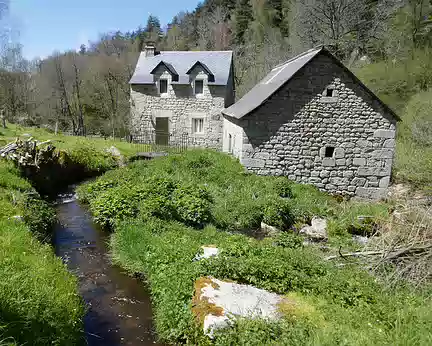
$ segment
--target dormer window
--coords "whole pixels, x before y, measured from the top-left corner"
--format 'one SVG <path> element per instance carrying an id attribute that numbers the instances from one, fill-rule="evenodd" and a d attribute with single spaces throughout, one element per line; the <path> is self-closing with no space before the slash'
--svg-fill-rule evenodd
<path id="1" fill-rule="evenodd" d="M 205 64 L 199 61 L 196 61 L 189 69 L 186 73 L 188 75 L 195 75 L 194 71 L 197 71 L 194 69 L 198 69 L 204 72 L 207 76 L 208 82 L 210 82 L 211 83 L 215 81 L 215 76 Z"/>
<path id="2" fill-rule="evenodd" d="M 202 95 L 204 90 L 204 81 L 202 80 L 195 80 L 194 85 L 194 89 L 195 95 Z"/>
<path id="3" fill-rule="evenodd" d="M 334 95 L 334 89 L 329 87 L 329 88 L 326 89 L 326 97 L 333 97 Z"/>
<path id="4" fill-rule="evenodd" d="M 162 96 L 162 94 L 167 94 L 168 92 L 168 80 L 166 79 L 160 79 L 159 82 L 159 92 Z"/>

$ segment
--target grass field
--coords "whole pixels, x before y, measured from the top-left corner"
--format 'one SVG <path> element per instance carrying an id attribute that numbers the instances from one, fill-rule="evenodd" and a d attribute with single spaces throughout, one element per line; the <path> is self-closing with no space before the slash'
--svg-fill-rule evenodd
<path id="1" fill-rule="evenodd" d="M 195 280 L 207 275 L 249 284 L 288 296 L 303 308 L 285 311 L 283 319 L 277 323 L 241 320 L 232 329 L 220 333 L 213 342 L 217 345 L 426 345 L 432 343 L 431 306 L 430 293 L 399 286 L 388 290 L 374 277 L 355 264 L 337 267 L 321 258 L 329 254 L 316 248 L 304 246 L 300 237 L 290 232 L 260 241 L 241 234 L 245 230 L 257 228 L 262 220 L 281 228 L 298 227 L 315 215 L 329 219 L 329 245 L 355 248 L 360 246 L 352 243 L 349 229 L 367 233 L 372 231 L 372 226 L 359 224 L 356 216 L 368 214 L 378 223 L 387 220 L 392 205 L 382 203 L 364 203 L 339 201 L 311 186 L 295 184 L 284 178 L 266 177 L 245 174 L 240 164 L 227 155 L 209 151 L 193 150 L 178 156 L 156 159 L 147 163 L 136 163 L 126 168 L 111 171 L 95 181 L 81 186 L 78 192 L 81 200 L 87 202 L 97 222 L 113 229 L 111 247 L 114 260 L 129 271 L 144 273 L 149 283 L 153 299 L 157 332 L 163 340 L 174 343 L 210 344 L 209 339 L 202 334 L 199 322 L 192 312 L 192 299 Z M 202 245 L 217 245 L 223 251 L 218 258 L 197 262 L 192 260 Z"/>
<path id="2" fill-rule="evenodd" d="M 84 307 L 77 292 L 77 283 L 75 277 L 67 271 L 61 260 L 56 257 L 51 247 L 38 241 L 37 238 L 43 239 L 49 235 L 54 217 L 52 209 L 44 202 L 38 198 L 30 183 L 19 176 L 19 171 L 10 163 L 0 159 L 0 344 L 35 345 L 78 345 L 82 340 L 82 319 L 84 312 Z M 23 221 L 13 216 L 21 216 Z"/>

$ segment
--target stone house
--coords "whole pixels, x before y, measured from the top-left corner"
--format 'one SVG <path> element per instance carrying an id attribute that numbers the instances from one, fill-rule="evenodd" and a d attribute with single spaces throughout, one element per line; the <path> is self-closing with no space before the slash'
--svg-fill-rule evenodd
<path id="1" fill-rule="evenodd" d="M 237 102 L 222 111 L 224 116 L 223 135 L 223 150 L 233 154 L 250 171 L 263 175 L 283 175 L 294 181 L 313 184 L 321 189 L 332 193 L 376 199 L 384 197 L 387 193 L 395 150 L 395 133 L 398 116 L 366 87 L 358 78 L 324 47 L 320 47 L 301 54 L 276 67 L 262 80 Z"/>
<path id="2" fill-rule="evenodd" d="M 144 50 L 140 55 L 135 71 L 130 81 L 131 95 L 131 134 L 150 142 L 165 145 L 184 145 L 186 140 L 188 146 L 192 145 L 222 149 L 222 137 L 223 119 L 221 111 L 234 103 L 235 94 L 234 84 L 233 60 L 231 51 L 164 51 L 158 52 L 153 44 L 148 43 Z"/>

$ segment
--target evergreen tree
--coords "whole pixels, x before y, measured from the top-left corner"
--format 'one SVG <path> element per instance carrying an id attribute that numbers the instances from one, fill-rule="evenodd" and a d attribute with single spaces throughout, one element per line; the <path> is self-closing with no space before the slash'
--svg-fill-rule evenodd
<path id="1" fill-rule="evenodd" d="M 236 5 L 235 12 L 235 33 L 234 38 L 236 44 L 244 44 L 245 33 L 247 30 L 251 21 L 253 20 L 252 9 L 250 2 L 250 0 L 238 0 Z"/>

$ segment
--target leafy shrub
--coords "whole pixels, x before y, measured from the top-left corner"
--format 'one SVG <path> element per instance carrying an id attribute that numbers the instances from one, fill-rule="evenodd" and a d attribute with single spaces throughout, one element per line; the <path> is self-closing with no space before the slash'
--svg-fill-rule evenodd
<path id="1" fill-rule="evenodd" d="M 157 217 L 163 219 L 169 219 L 173 218 L 175 213 L 173 205 L 171 199 L 160 195 L 155 194 L 148 197 L 141 202 L 139 206 L 139 214 L 141 218 L 145 219 L 151 217 Z"/>
<path id="2" fill-rule="evenodd" d="M 104 227 L 112 226 L 116 220 L 121 220 L 128 217 L 134 217 L 138 210 L 137 204 L 134 200 L 133 191 L 122 186 L 119 187 L 113 188 L 101 194 L 90 202 L 90 208 L 93 214 L 95 222 Z"/>
<path id="3" fill-rule="evenodd" d="M 117 185 L 119 183 L 115 181 L 110 179 L 97 179 L 96 181 L 85 184 L 80 186 L 79 195 L 80 200 L 85 203 L 96 197 L 98 194 Z"/>
<path id="4" fill-rule="evenodd" d="M 52 233 L 52 228 L 54 224 L 56 219 L 56 215 L 54 209 L 46 202 L 38 198 L 31 197 L 26 199 L 24 207 L 22 208 L 23 212 L 23 217 L 31 232 L 32 232 L 36 235 L 38 239 L 43 240 L 48 240 L 45 238 L 50 238 Z"/>
<path id="5" fill-rule="evenodd" d="M 210 221 L 211 217 L 210 207 L 211 201 L 210 196 L 205 188 L 201 187 L 186 186 L 182 186 L 173 191 L 172 202 L 176 218 L 187 225 L 201 226 Z"/>
<path id="6" fill-rule="evenodd" d="M 353 202 L 351 203 L 341 205 L 340 212 L 337 217 L 330 220 L 328 224 L 328 228 L 329 236 L 345 236 L 349 233 L 358 235 L 369 236 L 375 233 L 378 224 L 386 221 L 389 216 L 389 206 L 383 203 L 375 203 Z"/>
<path id="7" fill-rule="evenodd" d="M 339 208 L 339 205 L 335 198 L 322 192 L 316 187 L 312 185 L 298 184 L 292 184 L 293 199 L 288 201 L 291 206 L 292 213 L 296 221 L 306 223 L 310 223 L 310 222 L 314 216 L 324 217 L 327 216 L 334 216 Z"/>
<path id="8" fill-rule="evenodd" d="M 116 161 L 110 153 L 106 152 L 95 147 L 91 142 L 83 140 L 84 141 L 79 142 L 74 146 L 66 151 L 69 158 L 72 162 L 81 166 L 90 172 L 103 172 L 116 167 Z"/>
<path id="9" fill-rule="evenodd" d="M 15 166 L 12 162 L 1 160 L 0 163 L 0 187 L 21 191 L 29 191 L 33 189 L 29 181 L 21 177 L 20 174 L 19 169 L 15 167 Z"/>
<path id="10" fill-rule="evenodd" d="M 292 232 L 280 232 L 275 238 L 274 243 L 276 246 L 280 246 L 286 248 L 290 248 L 295 249 L 304 247 L 303 246 L 303 238 L 300 236 Z"/>
<path id="11" fill-rule="evenodd" d="M 292 182 L 286 178 L 284 177 L 277 177 L 275 183 L 274 182 L 274 187 L 279 196 L 285 198 L 292 198 L 293 196 L 292 187 L 291 189 Z"/>
<path id="12" fill-rule="evenodd" d="M 284 200 L 279 198 L 272 201 L 266 205 L 264 210 L 263 221 L 267 224 L 271 225 L 283 230 L 290 228 L 294 222 L 294 218 L 292 214 L 290 209 L 291 205 Z"/>

